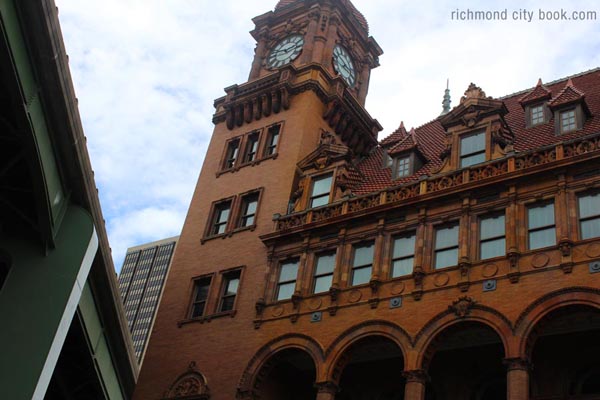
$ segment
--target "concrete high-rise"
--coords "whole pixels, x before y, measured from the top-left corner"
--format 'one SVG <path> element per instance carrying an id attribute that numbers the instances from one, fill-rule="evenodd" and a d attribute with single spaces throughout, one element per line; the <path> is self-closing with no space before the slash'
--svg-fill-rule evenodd
<path id="1" fill-rule="evenodd" d="M 147 344 L 148 337 L 152 328 L 164 283 L 168 273 L 172 255 L 175 249 L 178 237 L 174 237 L 129 248 L 126 253 L 125 259 L 119 275 L 119 287 L 124 306 L 129 328 L 131 332 L 135 353 L 141 365 Z"/>

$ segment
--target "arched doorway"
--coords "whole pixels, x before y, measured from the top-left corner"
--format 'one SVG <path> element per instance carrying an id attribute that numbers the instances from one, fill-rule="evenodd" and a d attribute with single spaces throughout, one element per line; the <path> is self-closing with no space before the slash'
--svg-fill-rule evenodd
<path id="1" fill-rule="evenodd" d="M 386 337 L 374 335 L 359 339 L 347 348 L 338 362 L 339 366 L 342 370 L 339 382 L 339 391 L 335 398 L 339 400 L 365 400 L 369 399 L 386 400 L 404 400 L 404 389 L 405 381 L 402 375 L 404 367 L 404 358 L 401 350 L 395 342 Z"/>
<path id="2" fill-rule="evenodd" d="M 506 388 L 506 369 L 503 363 L 505 352 L 501 338 L 494 329 L 482 323 L 474 321 L 466 321 L 449 326 L 438 334 L 429 345 L 423 361 L 424 367 L 430 377 L 426 387 L 426 400 L 441 400 L 445 399 L 462 400 L 503 400 L 507 399 Z"/>
<path id="3" fill-rule="evenodd" d="M 257 376 L 254 386 L 255 398 L 262 400 L 311 400 L 316 398 L 317 391 L 314 386 L 316 375 L 316 371 L 314 362 L 311 356 L 306 352 L 297 348 L 287 348 L 276 353 L 269 358 L 262 366 Z"/>
<path id="4" fill-rule="evenodd" d="M 543 317 L 536 325 L 529 337 L 527 349 L 532 365 L 532 369 L 530 373 L 530 386 L 532 399 L 600 399 L 600 330 L 600 309 L 585 305 L 569 305 L 554 310 Z"/>

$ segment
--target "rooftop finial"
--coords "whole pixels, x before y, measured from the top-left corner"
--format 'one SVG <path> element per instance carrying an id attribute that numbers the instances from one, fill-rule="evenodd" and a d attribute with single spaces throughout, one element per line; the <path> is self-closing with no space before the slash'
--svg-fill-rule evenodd
<path id="1" fill-rule="evenodd" d="M 449 79 L 447 79 L 447 87 L 446 87 L 443 99 L 442 106 L 443 104 L 443 109 L 441 115 L 447 114 L 450 110 L 451 99 L 450 95 L 449 84 Z"/>

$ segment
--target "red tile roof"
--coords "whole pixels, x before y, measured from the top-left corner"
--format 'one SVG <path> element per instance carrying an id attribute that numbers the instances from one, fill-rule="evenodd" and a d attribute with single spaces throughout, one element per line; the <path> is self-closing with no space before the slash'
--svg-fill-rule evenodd
<path id="1" fill-rule="evenodd" d="M 571 79 L 570 78 L 565 86 L 549 103 L 550 107 L 555 107 L 561 105 L 567 104 L 581 100 L 585 96 L 584 93 L 575 87 Z"/>
<path id="2" fill-rule="evenodd" d="M 414 128 L 412 128 L 410 132 L 400 141 L 393 147 L 388 151 L 388 154 L 393 155 L 409 150 L 418 148 L 417 136 Z"/>
<path id="3" fill-rule="evenodd" d="M 551 94 L 551 104 L 566 104 L 584 96 L 591 115 L 584 123 L 583 129 L 560 135 L 555 134 L 554 117 L 547 123 L 526 128 L 524 110 L 521 104 L 522 99 L 539 90 L 538 86 L 500 98 L 508 109 L 505 119 L 515 136 L 514 148 L 517 153 L 575 138 L 600 132 L 600 68 L 549 83 L 544 86 Z M 409 136 L 405 131 L 399 133 L 400 128 L 380 142 L 379 146 L 368 156 L 360 161 L 357 166 L 364 177 L 363 181 L 354 188 L 354 194 L 359 195 L 417 180 L 424 175 L 429 175 L 440 168 L 442 163 L 440 156 L 445 147 L 445 129 L 440 125 L 439 117 L 415 129 L 415 135 L 418 139 L 418 147 L 427 160 L 424 164 L 414 175 L 392 181 L 390 168 L 384 168 L 382 159 L 385 149 L 389 149 L 390 144 L 399 142 Z"/>
<path id="4" fill-rule="evenodd" d="M 405 122 L 401 121 L 399 128 L 387 137 L 380 142 L 380 146 L 387 147 L 396 143 L 400 141 L 406 137 L 408 133 L 405 128 L 404 123 Z"/>
<path id="5" fill-rule="evenodd" d="M 539 79 L 537 84 L 535 88 L 519 99 L 519 101 L 522 105 L 540 100 L 544 99 L 551 98 L 552 93 L 543 85 L 541 79 Z"/>
<path id="6" fill-rule="evenodd" d="M 362 13 L 352 4 L 350 0 L 340 0 L 342 4 L 346 6 L 350 11 L 359 24 L 364 30 L 368 36 L 369 28 L 368 23 L 366 19 Z M 280 0 L 275 7 L 275 12 L 281 8 L 294 3 L 298 1 L 303 1 L 301 0 Z"/>

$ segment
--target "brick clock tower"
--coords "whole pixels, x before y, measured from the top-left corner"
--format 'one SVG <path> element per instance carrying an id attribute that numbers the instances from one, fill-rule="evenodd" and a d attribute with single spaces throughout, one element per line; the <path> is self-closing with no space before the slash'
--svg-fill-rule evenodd
<path id="1" fill-rule="evenodd" d="M 303 258 L 286 257 L 285 251 L 274 254 L 274 247 L 263 240 L 272 231 L 279 216 L 341 200 L 358 174 L 351 161 L 366 155 L 377 145 L 377 134 L 382 128 L 364 109 L 371 70 L 377 66 L 382 50 L 369 34 L 366 19 L 348 0 L 280 0 L 273 11 L 254 18 L 255 28 L 251 33 L 257 42 L 248 82 L 227 87 L 225 96 L 215 101 L 214 130 L 173 261 L 135 394 L 135 399 L 211 399 L 218 400 L 264 398 L 333 399 L 331 385 L 319 381 L 321 371 L 315 371 L 305 356 L 292 350 L 264 352 L 273 338 L 289 334 L 311 336 L 308 330 L 320 328 L 305 317 L 286 317 L 267 324 L 260 319 L 265 305 L 279 302 L 282 316 L 284 307 L 296 310 L 302 294 L 297 289 L 298 272 L 307 261 Z M 289 380 L 296 381 L 290 388 L 284 383 Z"/>

